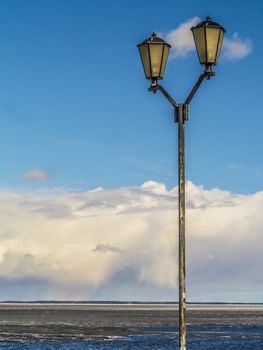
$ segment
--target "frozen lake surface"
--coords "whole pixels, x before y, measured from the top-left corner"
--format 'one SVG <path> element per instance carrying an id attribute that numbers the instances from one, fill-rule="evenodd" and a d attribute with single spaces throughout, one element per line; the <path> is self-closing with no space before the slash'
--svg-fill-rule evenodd
<path id="1" fill-rule="evenodd" d="M 178 345 L 178 310 L 177 305 L 167 304 L 15 304 L 0 304 L 0 349 L 8 350 L 61 350 L 65 349 L 84 350 L 110 349 L 131 350 L 161 350 L 176 349 Z M 226 349 L 254 349 L 263 350 L 263 305 L 188 305 L 187 318 L 187 350 Z"/>

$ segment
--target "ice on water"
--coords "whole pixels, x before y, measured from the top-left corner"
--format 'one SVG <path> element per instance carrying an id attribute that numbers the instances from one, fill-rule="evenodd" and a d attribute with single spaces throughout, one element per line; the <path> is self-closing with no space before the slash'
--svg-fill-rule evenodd
<path id="1" fill-rule="evenodd" d="M 48 350 L 87 349 L 94 350 L 98 349 L 143 350 L 176 349 L 178 345 L 177 305 L 171 304 L 55 304 L 29 304 L 0 304 L 0 349 L 7 350 Z M 263 349 L 263 305 L 236 305 L 194 304 L 188 306 L 187 317 L 188 327 L 187 349 L 247 349 Z"/>

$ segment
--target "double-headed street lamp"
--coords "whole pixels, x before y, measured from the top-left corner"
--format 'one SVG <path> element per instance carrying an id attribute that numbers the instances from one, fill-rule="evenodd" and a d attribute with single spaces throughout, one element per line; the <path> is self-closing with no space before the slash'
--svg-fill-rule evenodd
<path id="1" fill-rule="evenodd" d="M 163 94 L 174 108 L 175 122 L 178 123 L 178 210 L 179 232 L 179 346 L 180 350 L 186 350 L 186 304 L 185 271 L 185 152 L 184 129 L 184 123 L 188 118 L 188 106 L 204 78 L 209 79 L 216 74 L 212 71 L 212 67 L 217 64 L 225 32 L 224 28 L 209 17 L 203 21 L 191 28 L 200 63 L 205 69 L 192 89 L 184 103 L 177 104 L 173 98 L 168 93 L 157 81 L 163 78 L 168 57 L 171 46 L 155 34 L 138 45 L 139 50 L 146 78 L 151 80 L 151 85 L 148 90 L 154 93 L 158 90 Z"/>

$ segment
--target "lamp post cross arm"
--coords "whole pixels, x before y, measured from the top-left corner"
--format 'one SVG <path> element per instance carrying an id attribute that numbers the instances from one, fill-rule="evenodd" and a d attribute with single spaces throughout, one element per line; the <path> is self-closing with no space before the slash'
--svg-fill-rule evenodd
<path id="1" fill-rule="evenodd" d="M 185 101 L 186 106 L 187 105 L 189 105 L 191 101 L 201 84 L 205 78 L 208 80 L 213 76 L 215 76 L 215 72 L 212 71 L 210 67 L 207 67 L 203 74 L 202 73 L 194 86 Z"/>
<path id="2" fill-rule="evenodd" d="M 151 86 L 148 90 L 149 91 L 155 93 L 158 89 L 165 97 L 174 108 L 178 107 L 178 104 L 176 102 L 169 94 L 161 85 L 157 83 L 157 84 Z"/>

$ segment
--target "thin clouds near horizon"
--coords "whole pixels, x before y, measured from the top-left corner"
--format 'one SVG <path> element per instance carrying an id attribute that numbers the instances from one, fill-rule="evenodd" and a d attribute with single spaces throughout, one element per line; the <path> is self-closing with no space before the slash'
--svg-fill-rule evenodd
<path id="1" fill-rule="evenodd" d="M 47 181 L 50 177 L 49 173 L 46 171 L 38 169 L 32 169 L 24 173 L 22 177 L 24 181 L 28 181 L 39 182 Z"/>

